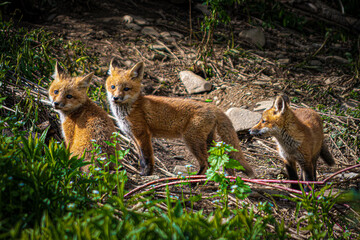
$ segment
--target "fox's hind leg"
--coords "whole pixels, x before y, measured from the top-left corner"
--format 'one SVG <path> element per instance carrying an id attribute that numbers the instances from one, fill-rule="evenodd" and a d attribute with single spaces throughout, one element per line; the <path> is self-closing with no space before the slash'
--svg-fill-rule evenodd
<path id="1" fill-rule="evenodd" d="M 197 136 L 196 139 L 193 135 L 184 135 L 184 140 L 187 146 L 191 152 L 196 158 L 199 164 L 200 168 L 199 172 L 196 174 L 200 175 L 204 174 L 208 167 L 208 163 L 207 159 L 208 157 L 206 139 L 205 137 Z"/>

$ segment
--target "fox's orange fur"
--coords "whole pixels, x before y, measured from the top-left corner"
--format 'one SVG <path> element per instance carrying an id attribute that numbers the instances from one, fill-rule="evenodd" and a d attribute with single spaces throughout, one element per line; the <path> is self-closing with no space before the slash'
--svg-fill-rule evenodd
<path id="1" fill-rule="evenodd" d="M 249 176 L 254 176 L 253 170 L 245 160 L 239 145 L 239 140 L 231 122 L 227 116 L 220 110 L 216 106 L 192 100 L 155 96 L 144 96 L 140 93 L 144 70 L 144 64 L 141 62 L 135 65 L 132 69 L 125 71 L 120 70 L 113 62 L 110 63 L 109 76 L 106 82 L 106 89 L 111 109 L 117 120 L 119 126 L 123 131 L 133 138 L 140 148 L 140 166 L 142 175 L 149 175 L 153 174 L 154 162 L 153 150 L 151 142 L 151 137 L 172 138 L 183 138 L 188 148 L 197 159 L 200 166 L 199 174 L 204 174 L 208 166 L 208 149 L 214 138 L 216 131 L 223 141 L 235 147 L 239 152 L 231 153 L 231 157 L 239 161 L 245 169 L 245 173 Z"/>
<path id="2" fill-rule="evenodd" d="M 111 141 L 112 133 L 116 131 L 114 124 L 105 111 L 94 103 L 89 99 L 86 92 L 91 80 L 93 73 L 79 77 L 71 77 L 63 73 L 60 73 L 56 63 L 55 72 L 53 76 L 54 80 L 49 89 L 49 96 L 55 110 L 59 113 L 62 126 L 62 130 L 66 145 L 72 154 L 80 156 L 84 153 L 85 150 L 90 151 L 93 147 L 91 142 L 95 140 L 97 144 L 102 145 L 102 152 L 108 154 L 108 156 L 114 154 L 114 148 L 107 145 L 104 141 Z M 90 161 L 91 159 L 90 153 L 85 153 L 85 161 Z M 81 170 L 88 171 L 88 165 Z"/>
<path id="3" fill-rule="evenodd" d="M 318 113 L 311 109 L 307 108 L 291 109 L 289 100 L 287 96 L 283 95 L 278 97 L 271 108 L 264 111 L 260 122 L 251 129 L 250 133 L 254 135 L 269 135 L 274 136 L 277 143 L 279 154 L 284 160 L 289 177 L 292 180 L 298 180 L 298 177 L 296 169 L 296 162 L 299 164 L 302 171 L 303 178 L 307 181 L 316 181 L 316 164 L 320 155 L 328 165 L 332 165 L 335 163 L 325 144 L 323 131 L 322 120 Z M 292 188 L 298 188 L 298 184 L 292 184 Z"/>

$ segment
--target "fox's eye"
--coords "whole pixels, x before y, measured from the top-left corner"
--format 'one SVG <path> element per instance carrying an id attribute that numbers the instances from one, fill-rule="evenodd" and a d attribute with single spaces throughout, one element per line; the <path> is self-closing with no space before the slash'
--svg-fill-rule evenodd
<path id="1" fill-rule="evenodd" d="M 266 120 L 262 120 L 262 123 L 266 123 Z"/>
<path id="2" fill-rule="evenodd" d="M 111 85 L 111 89 L 115 89 L 115 86 L 113 85 Z"/>
<path id="3" fill-rule="evenodd" d="M 54 94 L 58 94 L 60 92 L 58 90 L 54 90 Z"/>
<path id="4" fill-rule="evenodd" d="M 125 86 L 124 91 L 129 91 L 131 89 L 127 87 L 126 88 Z"/>
<path id="5" fill-rule="evenodd" d="M 73 96 L 69 94 L 65 96 L 67 97 L 65 98 L 71 99 Z"/>

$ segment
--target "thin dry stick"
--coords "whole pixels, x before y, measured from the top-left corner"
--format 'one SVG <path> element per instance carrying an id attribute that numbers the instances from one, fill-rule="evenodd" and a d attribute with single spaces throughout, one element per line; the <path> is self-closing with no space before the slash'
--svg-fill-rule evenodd
<path id="1" fill-rule="evenodd" d="M 357 164 L 338 171 L 326 178 L 322 181 L 310 181 L 288 180 L 264 179 L 250 179 L 242 178 L 243 181 L 246 182 L 267 186 L 278 189 L 284 190 L 288 192 L 293 193 L 301 194 L 301 191 L 288 188 L 277 185 L 272 185 L 268 183 L 275 183 L 282 184 L 293 183 L 304 184 L 311 185 L 309 184 L 319 185 L 323 185 L 327 183 L 330 179 L 339 174 L 345 171 L 351 170 L 351 169 L 360 167 L 360 164 Z M 174 181 L 174 182 L 162 184 L 156 186 L 152 186 L 149 190 L 153 190 L 159 188 L 169 185 L 174 185 L 184 183 L 197 183 L 207 181 L 206 176 L 204 175 L 195 175 L 191 176 L 183 176 L 181 181 L 179 178 L 165 178 L 156 180 L 143 185 L 136 188 L 124 195 L 124 199 L 136 192 L 148 186 L 156 184 L 161 182 L 168 181 Z M 234 181 L 237 178 L 233 176 L 229 176 L 225 178 L 227 178 Z"/>
<path id="2" fill-rule="evenodd" d="M 173 174 L 168 171 L 167 170 L 167 169 L 163 162 L 156 157 L 155 156 L 155 160 L 159 162 L 163 167 L 164 168 L 160 167 L 158 168 L 166 175 L 171 177 L 175 177 L 175 174 Z"/>

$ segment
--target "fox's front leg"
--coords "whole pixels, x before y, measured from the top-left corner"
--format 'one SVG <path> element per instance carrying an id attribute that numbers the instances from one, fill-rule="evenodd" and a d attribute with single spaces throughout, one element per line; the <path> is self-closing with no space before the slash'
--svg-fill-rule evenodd
<path id="1" fill-rule="evenodd" d="M 154 168 L 154 158 L 152 145 L 151 140 L 151 135 L 144 131 L 140 131 L 142 132 L 134 132 L 134 136 L 139 148 L 140 159 L 139 160 L 141 173 L 139 173 L 143 176 L 147 176 L 152 175 Z"/>
<path id="2" fill-rule="evenodd" d="M 289 180 L 299 180 L 298 177 L 296 167 L 296 162 L 294 161 L 289 161 L 284 159 L 285 164 Z M 298 183 L 291 183 L 291 188 L 299 190 L 300 188 Z"/>

